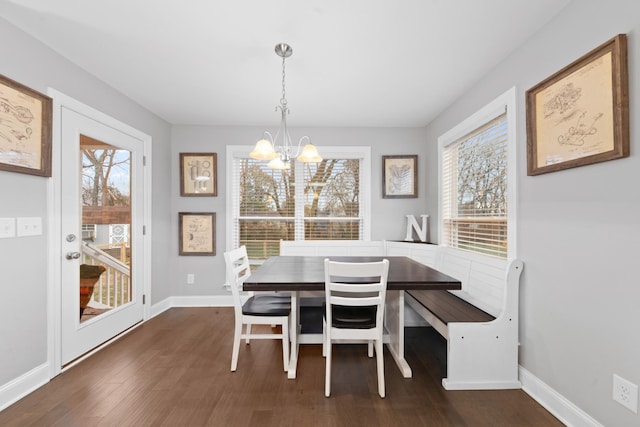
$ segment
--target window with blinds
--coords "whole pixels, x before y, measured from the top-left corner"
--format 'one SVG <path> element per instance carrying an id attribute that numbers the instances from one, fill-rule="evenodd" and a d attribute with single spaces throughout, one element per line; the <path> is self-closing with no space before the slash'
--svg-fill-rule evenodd
<path id="1" fill-rule="evenodd" d="M 303 197 L 304 202 L 303 225 L 304 240 L 362 240 L 362 227 L 360 203 L 360 159 L 326 159 L 316 164 L 308 163 L 303 165 L 304 186 Z"/>
<path id="2" fill-rule="evenodd" d="M 441 151 L 441 189 L 442 225 L 441 236 L 443 245 L 503 258 L 507 258 L 508 204 L 507 196 L 508 172 L 508 124 L 506 112 L 486 122 L 480 127 L 447 145 Z"/>
<path id="3" fill-rule="evenodd" d="M 275 170 L 268 167 L 266 162 L 249 158 L 248 151 L 234 151 L 231 169 L 232 173 L 230 181 L 233 208 L 230 216 L 233 247 L 246 246 L 250 260 L 261 260 L 279 254 L 280 240 L 363 240 L 365 224 L 362 193 L 363 189 L 363 167 L 369 156 L 350 153 L 329 153 L 323 150 L 323 161 L 319 163 L 304 163 L 293 161 L 290 170 Z"/>
<path id="4" fill-rule="evenodd" d="M 295 174 L 290 170 L 277 170 L 268 168 L 266 162 L 252 159 L 247 157 L 235 159 L 236 172 L 233 176 L 235 187 L 235 206 L 237 213 L 234 218 L 234 241 L 239 242 L 235 247 L 246 245 L 249 256 L 253 258 L 265 259 L 271 256 L 279 254 L 279 240 L 292 240 L 295 235 Z"/>

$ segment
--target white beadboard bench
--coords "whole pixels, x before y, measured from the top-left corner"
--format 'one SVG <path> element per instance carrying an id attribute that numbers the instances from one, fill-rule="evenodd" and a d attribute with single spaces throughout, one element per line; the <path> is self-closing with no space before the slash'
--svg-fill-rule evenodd
<path id="1" fill-rule="evenodd" d="M 519 279 L 524 266 L 521 260 L 508 261 L 431 244 L 391 241 L 281 241 L 281 255 L 320 256 L 406 256 L 462 281 L 462 291 L 405 291 L 405 302 L 447 340 L 447 377 L 442 380 L 443 387 L 448 390 L 483 389 L 507 389 L 522 388 L 518 376 L 518 331 Z"/>
<path id="2" fill-rule="evenodd" d="M 447 376 L 442 382 L 445 389 L 451 390 L 474 389 L 507 389 L 522 388 L 518 376 L 518 357 L 519 281 L 524 262 L 517 260 L 508 261 L 435 245 L 399 242 L 386 242 L 387 255 L 401 255 L 408 256 L 453 277 L 460 279 L 462 283 L 462 291 L 404 291 L 409 296 L 404 300 L 447 340 Z"/>

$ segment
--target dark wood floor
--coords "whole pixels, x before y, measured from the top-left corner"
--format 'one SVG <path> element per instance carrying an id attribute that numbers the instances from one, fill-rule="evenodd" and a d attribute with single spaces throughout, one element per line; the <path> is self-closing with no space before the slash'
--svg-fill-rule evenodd
<path id="1" fill-rule="evenodd" d="M 407 328 L 406 357 L 413 370 L 413 379 L 403 378 L 390 355 L 385 353 L 386 399 L 378 398 L 375 359 L 367 358 L 365 345 L 335 345 L 332 397 L 324 398 L 324 362 L 319 345 L 301 345 L 297 380 L 288 380 L 282 368 L 281 350 L 277 341 L 253 341 L 248 347 L 242 344 L 237 373 L 230 372 L 233 319 L 232 308 L 174 308 L 156 317 L 101 351 L 55 378 L 49 383 L 0 413 L 0 425 L 7 426 L 398 426 L 562 426 L 560 422 L 521 390 L 495 391 L 445 391 L 440 384 L 445 372 L 446 342 L 429 328 Z"/>

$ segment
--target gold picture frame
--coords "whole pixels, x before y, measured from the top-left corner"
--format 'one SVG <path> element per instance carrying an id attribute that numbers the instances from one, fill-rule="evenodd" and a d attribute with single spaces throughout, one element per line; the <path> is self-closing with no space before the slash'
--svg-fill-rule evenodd
<path id="1" fill-rule="evenodd" d="M 217 196 L 217 153 L 180 153 L 180 195 L 188 197 L 206 197 Z"/>
<path id="2" fill-rule="evenodd" d="M 527 175 L 537 175 L 629 156 L 629 109 L 626 34 L 619 34 L 527 91 L 526 96 L 527 118 Z"/>
<path id="3" fill-rule="evenodd" d="M 383 198 L 387 199 L 392 198 L 418 198 L 417 192 L 418 190 L 417 183 L 418 178 L 417 165 L 417 155 L 386 155 L 382 157 L 382 180 Z"/>
<path id="4" fill-rule="evenodd" d="M 209 212 L 205 213 L 183 212 L 179 212 L 179 255 L 200 256 L 210 256 L 215 255 L 215 236 L 216 214 Z"/>
<path id="5" fill-rule="evenodd" d="M 3 75 L 0 75 L 0 170 L 47 177 L 51 177 L 52 125 L 52 99 L 45 95 L 19 83 Z"/>

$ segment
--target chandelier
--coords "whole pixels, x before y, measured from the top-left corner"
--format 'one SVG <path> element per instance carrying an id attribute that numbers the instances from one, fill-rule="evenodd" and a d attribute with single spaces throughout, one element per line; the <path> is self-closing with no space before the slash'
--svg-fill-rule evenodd
<path id="1" fill-rule="evenodd" d="M 310 139 L 307 135 L 300 138 L 295 149 L 288 131 L 286 117 L 289 113 L 285 92 L 285 58 L 292 56 L 292 49 L 288 44 L 280 43 L 275 46 L 275 53 L 282 58 L 282 97 L 280 100 L 280 105 L 276 107 L 276 112 L 279 110 L 281 114 L 281 119 L 280 126 L 274 137 L 267 131 L 265 131 L 262 138 L 256 144 L 253 150 L 249 155 L 252 158 L 259 160 L 270 160 L 268 166 L 273 169 L 291 169 L 291 159 L 296 157 L 298 161 L 306 163 L 317 163 L 323 160 L 314 145 L 310 143 Z M 300 148 L 303 141 L 307 142 L 300 154 Z"/>

